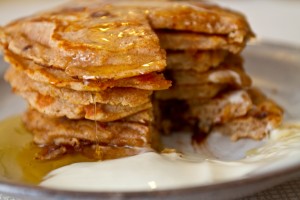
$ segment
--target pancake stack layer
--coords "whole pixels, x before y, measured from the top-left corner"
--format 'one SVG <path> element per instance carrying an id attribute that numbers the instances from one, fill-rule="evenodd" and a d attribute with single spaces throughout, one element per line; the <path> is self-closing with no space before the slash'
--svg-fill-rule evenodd
<path id="1" fill-rule="evenodd" d="M 11 65 L 4 78 L 12 85 L 14 92 L 18 93 L 28 101 L 29 107 L 23 118 L 25 125 L 34 134 L 34 142 L 44 148 L 39 159 L 50 159 L 69 152 L 79 151 L 98 159 L 114 158 L 136 154 L 158 145 L 155 127 L 166 133 L 175 130 L 193 129 L 196 135 L 206 134 L 215 129 L 231 134 L 233 139 L 244 137 L 259 139 L 265 136 L 272 127 L 276 127 L 281 121 L 282 111 L 278 106 L 259 92 L 251 88 L 251 80 L 243 68 L 243 62 L 239 54 L 253 34 L 243 15 L 215 6 L 202 3 L 177 1 L 91 0 L 89 1 L 75 1 L 62 7 L 15 21 L 0 30 L 0 41 L 6 59 Z M 166 77 L 174 82 L 170 90 L 171 82 L 166 80 L 162 74 L 163 70 Z M 156 109 L 153 116 L 153 104 Z"/>

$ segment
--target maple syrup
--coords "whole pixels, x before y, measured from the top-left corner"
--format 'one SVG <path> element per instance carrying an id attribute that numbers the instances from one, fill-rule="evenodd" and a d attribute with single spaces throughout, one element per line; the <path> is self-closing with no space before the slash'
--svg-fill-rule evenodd
<path id="1" fill-rule="evenodd" d="M 11 181 L 15 181 L 19 183 L 38 184 L 42 181 L 43 177 L 51 171 L 60 167 L 74 163 L 80 162 L 84 162 L 95 161 L 90 159 L 79 154 L 66 155 L 60 158 L 52 160 L 48 160 L 44 161 L 36 159 L 36 156 L 41 149 L 36 145 L 32 142 L 33 138 L 32 134 L 26 130 L 22 122 L 21 117 L 12 117 L 4 120 L 0 122 L 0 179 L 6 179 Z"/>

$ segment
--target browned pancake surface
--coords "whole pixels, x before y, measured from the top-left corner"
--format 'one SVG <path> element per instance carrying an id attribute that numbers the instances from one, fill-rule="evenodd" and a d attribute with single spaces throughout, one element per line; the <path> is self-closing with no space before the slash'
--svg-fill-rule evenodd
<path id="1" fill-rule="evenodd" d="M 149 102 L 150 95 L 153 93 L 149 90 L 144 90 L 132 88 L 112 88 L 97 92 L 82 91 L 78 91 L 66 88 L 59 88 L 52 85 L 36 81 L 30 78 L 22 71 L 15 69 L 11 67 L 7 71 L 5 75 L 5 79 L 10 82 L 11 86 L 16 90 L 23 92 L 30 92 L 35 91 L 45 96 L 50 96 L 54 98 L 59 98 L 73 104 L 87 105 L 97 103 L 107 104 L 114 105 L 120 105 L 133 107 Z"/>
<path id="2" fill-rule="evenodd" d="M 199 98 L 208 99 L 212 98 L 227 87 L 226 85 L 218 84 L 213 84 L 207 83 L 209 84 L 197 85 L 176 85 L 167 90 L 163 91 L 159 91 L 155 93 L 155 98 L 162 100 L 173 99 L 178 99 L 183 100 L 195 98 Z"/>
<path id="3" fill-rule="evenodd" d="M 6 26 L 4 30 L 5 34 L 6 45 L 9 50 L 42 65 L 50 66 L 66 70 L 67 74 L 81 78 L 88 77 L 92 79 L 120 79 L 163 70 L 166 65 L 165 51 L 160 48 L 158 38 L 151 28 L 144 12 L 134 12 L 116 7 L 112 8 L 108 7 L 98 7 L 94 9 L 73 9 L 63 8 L 59 10 L 41 13 L 36 15 L 18 20 Z M 103 12 L 102 16 L 93 15 L 96 12 Z"/>
<path id="4" fill-rule="evenodd" d="M 42 95 L 35 91 L 27 92 L 18 91 L 17 88 L 13 91 L 20 95 L 27 100 L 31 107 L 32 107 L 40 112 L 53 117 L 66 117 L 72 119 L 82 119 L 82 118 L 104 122 L 115 121 L 131 115 L 151 108 L 152 106 L 150 101 L 140 105 L 133 107 L 119 105 L 101 104 L 100 103 L 85 105 L 72 104 L 58 98 L 54 98 L 50 96 L 46 96 Z"/>
<path id="5" fill-rule="evenodd" d="M 23 115 L 23 120 L 27 128 L 33 132 L 34 136 L 34 140 L 37 144 L 46 145 L 54 144 L 57 145 L 65 145 L 76 146 L 80 145 L 80 142 L 88 141 L 92 143 L 113 146 L 133 146 L 142 147 L 150 145 L 150 129 L 148 125 L 135 122 L 125 122 L 127 121 L 105 123 L 95 122 L 91 120 L 72 120 L 65 118 L 52 118 L 34 110 L 29 110 Z"/>
<path id="6" fill-rule="evenodd" d="M 171 82 L 166 80 L 161 74 L 153 73 L 138 76 L 127 78 L 115 80 L 109 79 L 100 80 L 96 80 L 80 79 L 67 75 L 63 70 L 41 66 L 27 59 L 21 57 L 10 52 L 6 51 L 5 54 L 5 59 L 10 63 L 12 67 L 23 71 L 33 80 L 53 85 L 57 87 L 63 88 L 67 88 L 80 91 L 100 91 L 116 87 L 127 87 L 148 90 L 161 90 L 166 89 L 171 86 Z"/>
<path id="7" fill-rule="evenodd" d="M 198 73 L 205 72 L 218 66 L 223 62 L 228 54 L 228 52 L 223 50 L 209 51 L 185 50 L 187 51 L 174 51 L 170 50 L 168 51 L 167 52 L 167 70 L 192 70 Z"/>

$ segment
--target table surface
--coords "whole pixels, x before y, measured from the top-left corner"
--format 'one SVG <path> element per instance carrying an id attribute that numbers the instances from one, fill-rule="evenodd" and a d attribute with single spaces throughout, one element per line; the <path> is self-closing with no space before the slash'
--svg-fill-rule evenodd
<path id="1" fill-rule="evenodd" d="M 216 2 L 227 7 L 240 11 L 246 15 L 253 29 L 257 36 L 258 40 L 267 40 L 279 43 L 287 43 L 285 44 L 300 46 L 300 0 L 213 0 Z M 5 24 L 13 19 L 31 14 L 39 10 L 46 9 L 53 6 L 59 5 L 63 0 L 0 0 L 0 26 Z M 295 200 L 300 199 L 300 178 L 291 181 L 248 197 L 243 198 L 242 200 L 280 200 L 284 199 L 289 200 Z M 7 199 L 0 194 L 0 200 Z"/>
<path id="2" fill-rule="evenodd" d="M 269 189 L 263 191 L 245 198 L 239 199 L 240 200 L 299 200 L 300 198 L 300 178 L 296 178 L 295 180 L 292 180 L 288 182 Z"/>

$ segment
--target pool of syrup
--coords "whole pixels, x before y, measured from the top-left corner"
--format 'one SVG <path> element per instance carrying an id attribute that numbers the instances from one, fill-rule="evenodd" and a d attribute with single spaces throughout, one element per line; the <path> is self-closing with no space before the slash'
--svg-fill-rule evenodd
<path id="1" fill-rule="evenodd" d="M 41 149 L 32 142 L 33 138 L 32 134 L 26 130 L 22 123 L 21 117 L 17 116 L 18 117 L 12 117 L 0 122 L 0 179 L 6 179 L 11 181 L 15 181 L 19 183 L 36 184 L 40 183 L 45 175 L 51 171 L 58 168 L 72 163 L 94 161 L 78 154 L 67 155 L 61 158 L 48 161 L 42 161 L 35 158 L 37 154 Z"/>

